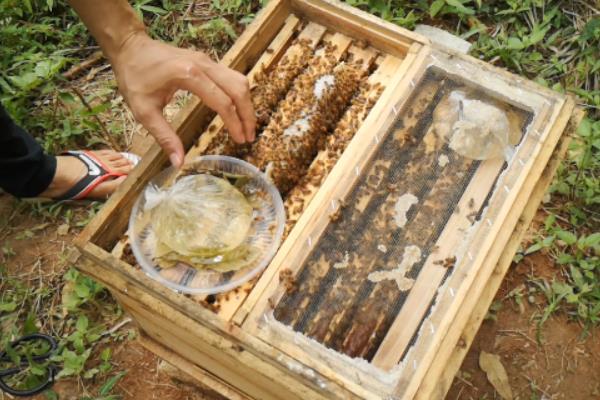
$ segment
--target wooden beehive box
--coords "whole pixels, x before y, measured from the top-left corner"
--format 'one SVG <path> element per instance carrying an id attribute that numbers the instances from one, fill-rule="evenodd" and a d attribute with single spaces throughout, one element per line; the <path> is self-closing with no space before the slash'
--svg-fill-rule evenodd
<path id="1" fill-rule="evenodd" d="M 104 283 L 139 324 L 145 346 L 229 398 L 282 399 L 443 398 L 490 303 L 566 147 L 568 124 L 574 112 L 573 100 L 474 59 L 437 48 L 426 39 L 340 3 L 323 0 L 272 0 L 259 14 L 221 62 L 249 75 L 263 135 L 272 137 L 249 150 L 231 149 L 221 120 L 199 101 L 191 101 L 174 122 L 191 158 L 208 153 L 233 153 L 265 166 L 270 150 L 296 163 L 295 174 L 280 176 L 288 219 L 285 239 L 274 259 L 260 277 L 231 292 L 215 296 L 188 296 L 173 292 L 146 276 L 135 263 L 128 248 L 126 233 L 131 206 L 151 178 L 168 164 L 165 156 L 156 144 L 77 240 L 77 267 Z M 479 162 L 455 154 L 439 135 L 449 97 L 458 90 L 504 111 L 510 124 L 510 140 L 516 150 L 508 162 L 498 158 Z M 336 72 L 339 65 L 355 68 L 350 90 L 339 86 L 329 108 L 320 103 L 313 107 L 326 117 L 325 128 L 308 131 L 315 138 L 292 151 L 280 146 L 281 130 L 292 124 L 302 108 L 303 90 L 311 91 L 316 78 Z"/>

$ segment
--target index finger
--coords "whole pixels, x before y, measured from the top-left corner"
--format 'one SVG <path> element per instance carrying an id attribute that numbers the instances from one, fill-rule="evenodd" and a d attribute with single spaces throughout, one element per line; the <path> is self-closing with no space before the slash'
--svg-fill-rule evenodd
<path id="1" fill-rule="evenodd" d="M 237 113 L 243 125 L 246 139 L 248 142 L 255 140 L 256 118 L 254 108 L 252 103 L 249 83 L 247 78 L 243 74 L 218 64 L 216 64 L 206 71 L 207 75 L 232 99 L 235 105 Z"/>

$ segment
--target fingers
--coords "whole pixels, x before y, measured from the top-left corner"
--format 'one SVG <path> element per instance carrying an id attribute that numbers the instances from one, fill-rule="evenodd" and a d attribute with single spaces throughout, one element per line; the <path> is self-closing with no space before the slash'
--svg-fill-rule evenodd
<path id="1" fill-rule="evenodd" d="M 195 64 L 189 67 L 185 78 L 180 81 L 180 85 L 185 89 L 193 93 L 202 99 L 206 105 L 217 112 L 223 120 L 233 140 L 238 143 L 242 143 L 246 142 L 245 128 L 238 114 L 237 107 L 232 99 Z"/>
<path id="2" fill-rule="evenodd" d="M 253 141 L 255 137 L 256 117 L 250 94 L 250 88 L 248 80 L 243 74 L 212 62 L 210 67 L 206 69 L 207 76 L 219 86 L 232 100 L 235 106 L 238 116 L 242 123 L 245 139 L 249 142 Z"/>
<path id="3" fill-rule="evenodd" d="M 184 154 L 184 150 L 181 141 L 169 123 L 167 122 L 162 114 L 162 108 L 145 104 L 141 105 L 131 105 L 132 110 L 136 119 L 151 133 L 162 148 L 168 155 L 172 165 L 176 168 L 180 168 L 183 162 Z"/>

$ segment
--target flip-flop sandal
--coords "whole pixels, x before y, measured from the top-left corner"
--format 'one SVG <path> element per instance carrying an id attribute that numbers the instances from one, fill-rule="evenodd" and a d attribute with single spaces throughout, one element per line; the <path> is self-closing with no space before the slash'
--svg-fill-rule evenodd
<path id="1" fill-rule="evenodd" d="M 78 200 L 85 199 L 90 192 L 100 184 L 110 179 L 115 179 L 119 177 L 127 175 L 126 173 L 117 172 L 112 169 L 90 151 L 68 151 L 61 154 L 62 155 L 75 157 L 82 161 L 87 168 L 87 174 L 65 193 L 54 200 Z M 121 155 L 128 160 L 135 166 L 140 161 L 140 157 L 134 154 L 122 152 Z"/>

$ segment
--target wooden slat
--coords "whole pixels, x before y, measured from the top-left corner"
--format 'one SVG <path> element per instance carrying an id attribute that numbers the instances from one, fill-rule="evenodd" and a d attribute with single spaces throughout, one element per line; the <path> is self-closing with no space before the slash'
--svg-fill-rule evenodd
<path id="1" fill-rule="evenodd" d="M 583 117 L 583 112 L 577 109 L 570 120 L 569 125 L 556 147 L 548 163 L 537 182 L 516 226 L 491 276 L 488 281 L 477 283 L 485 286 L 475 308 L 471 314 L 464 328 L 453 326 L 451 330 L 458 330 L 463 329 L 460 338 L 460 344 L 445 341 L 441 347 L 443 351 L 437 354 L 440 358 L 433 361 L 414 399 L 425 400 L 442 400 L 445 396 L 451 385 L 455 375 L 462 363 L 480 326 L 483 321 L 494 298 L 514 257 L 529 226 L 535 215 L 539 205 L 550 184 L 557 169 L 567 150 L 572 136 L 576 135 L 576 129 Z M 444 361 L 448 349 L 452 352 L 447 361 Z"/>
<path id="2" fill-rule="evenodd" d="M 514 183 L 505 196 L 491 201 L 487 213 L 491 210 L 495 213 L 494 220 L 486 233 L 477 235 L 470 245 L 478 250 L 471 261 L 467 256 L 463 262 L 472 262 L 474 267 L 460 273 L 454 273 L 448 280 L 448 287 L 453 287 L 453 297 L 447 290 L 440 294 L 435 310 L 428 320 L 435 328 L 433 333 L 427 334 L 421 332 L 417 346 L 411 351 L 407 361 L 410 365 L 414 359 L 417 363 L 417 369 L 406 369 L 407 373 L 401 379 L 395 393 L 402 396 L 413 397 L 433 359 L 440 350 L 440 346 L 451 326 L 467 319 L 476 304 L 483 287 L 472 284 L 478 276 L 483 276 L 484 281 L 487 281 L 511 234 L 535 184 L 539 178 L 569 119 L 574 105 L 572 99 L 568 98 L 553 110 L 555 111 L 548 117 L 539 114 L 533 123 L 532 130 L 540 132 L 538 140 L 530 137 L 521 146 L 515 157 L 519 157 L 525 152 L 531 152 L 528 159 L 524 160 L 522 166 L 508 170 L 503 179 L 507 180 L 514 179 Z M 460 332 L 459 330 L 451 340 L 458 342 Z M 529 181 L 529 185 L 524 184 Z"/>
<path id="3" fill-rule="evenodd" d="M 301 211 L 294 208 L 293 202 L 288 199 L 293 197 L 295 192 L 304 194 L 303 198 L 304 206 L 308 205 L 320 185 L 315 185 L 311 180 L 310 182 L 296 186 L 290 193 L 285 203 L 285 208 L 287 211 L 287 227 L 294 224 L 289 221 L 295 221 L 299 216 Z M 253 285 L 248 285 L 246 291 L 246 287 L 232 295 L 228 296 L 227 300 L 219 302 L 220 306 L 218 314 L 227 320 L 231 319 L 236 311 L 245 300 Z M 392 66 L 398 67 L 401 60 L 393 56 L 389 56 L 384 59 L 385 64 L 379 67 L 369 78 L 367 82 L 370 84 L 378 83 L 383 84 L 383 79 L 390 77 L 384 74 Z M 364 68 L 368 69 L 375 60 L 376 54 L 372 49 L 362 49 L 352 45 L 347 52 L 355 58 L 364 60 Z M 321 150 L 309 168 L 308 174 L 310 174 L 310 170 L 320 163 L 325 163 L 328 156 L 327 150 Z M 377 89 L 373 88 L 366 92 L 365 97 L 379 93 Z M 366 116 L 366 112 L 364 115 L 357 115 L 359 125 Z M 353 110 L 349 110 L 346 114 L 355 112 Z M 329 139 L 334 139 L 334 133 Z"/>
<path id="4" fill-rule="evenodd" d="M 141 331 L 137 340 L 145 348 L 156 355 L 163 360 L 176 367 L 188 375 L 199 384 L 208 388 L 230 400 L 252 400 L 249 396 L 243 393 L 229 383 L 212 374 L 201 367 L 167 348 Z"/>
<path id="5" fill-rule="evenodd" d="M 387 208 L 375 206 L 378 204 L 395 203 L 395 199 L 406 192 L 415 193 L 422 180 L 426 182 L 428 174 L 433 175 L 436 171 L 430 167 L 437 157 L 437 152 L 443 147 L 443 141 L 435 139 L 435 132 L 429 129 L 422 138 L 417 136 L 422 125 L 421 121 L 430 119 L 436 104 L 432 103 L 441 87 L 440 82 L 428 81 L 418 86 L 418 90 L 409 101 L 410 117 L 404 118 L 402 128 L 391 132 L 386 138 L 381 132 L 381 149 L 393 147 L 399 150 L 391 153 L 395 157 L 391 160 L 377 159 L 372 166 L 361 168 L 363 175 L 371 175 L 374 169 L 382 169 L 375 184 L 368 188 L 364 185 L 357 189 L 356 197 L 344 197 L 344 202 L 348 204 L 344 210 L 344 215 L 339 221 L 331 224 L 327 229 L 344 232 L 325 242 L 321 239 L 315 245 L 329 252 L 340 247 L 335 244 L 341 242 L 350 255 L 366 258 L 355 261 L 357 266 L 338 270 L 332 266 L 336 261 L 319 262 L 314 265 L 310 262 L 295 266 L 292 270 L 303 267 L 302 275 L 297 276 L 298 288 L 292 299 L 297 301 L 286 304 L 283 310 L 278 306 L 276 311 L 285 311 L 285 315 L 278 315 L 278 319 L 291 326 L 296 326 L 300 318 L 312 320 L 306 330 L 309 335 L 319 341 L 323 340 L 325 335 L 331 340 L 341 320 L 356 319 L 351 306 L 357 297 L 358 289 L 366 280 L 370 272 L 377 268 L 376 257 L 368 257 L 372 250 L 377 251 L 372 242 L 380 235 L 389 236 L 394 230 L 384 215 Z M 389 193 L 386 188 L 398 171 L 408 171 L 399 175 L 398 192 Z M 310 308 L 317 313 L 313 316 L 305 307 L 318 300 L 317 304 L 311 304 Z M 426 143 L 435 143 L 434 148 L 429 149 Z M 327 304 L 336 304 L 336 307 L 328 307 Z M 368 233 L 371 240 L 364 240 Z M 383 220 L 384 226 L 376 222 Z M 340 346 L 333 346 L 340 351 Z M 332 286 L 327 284 L 333 280 Z"/>
<path id="6" fill-rule="evenodd" d="M 422 36 L 391 23 L 382 20 L 368 13 L 338 1 L 332 0 L 291 0 L 291 8 L 300 15 L 305 16 L 310 20 L 320 23 L 328 28 L 368 42 L 372 46 L 387 53 L 401 58 L 405 56 L 413 43 L 429 44 L 429 40 Z"/>
<path id="7" fill-rule="evenodd" d="M 398 237 L 396 246 L 396 238 L 385 243 L 385 237 L 379 240 L 387 245 L 387 251 L 376 266 L 371 272 L 396 269 L 403 258 L 407 246 L 416 246 L 425 254 L 435 247 L 433 243 L 439 226 L 443 226 L 448 212 L 454 209 L 455 199 L 469 177 L 474 161 L 451 155 L 449 164 L 444 167 L 439 167 L 439 175 L 433 172 L 437 157 L 433 156 L 433 163 L 428 162 L 431 158 L 427 154 L 419 159 L 426 170 L 414 175 L 406 174 L 422 184 L 429 180 L 433 181 L 430 187 L 426 183 L 420 194 L 413 189 L 419 189 L 419 183 L 407 185 L 403 183 L 398 185 L 398 193 L 416 193 L 419 200 Z M 378 347 L 389 323 L 392 319 L 393 306 L 405 296 L 394 281 L 387 280 L 375 283 L 369 282 L 367 277 L 360 287 L 359 292 L 369 293 L 368 286 L 375 285 L 366 298 L 352 301 L 346 320 L 341 321 L 340 339 L 345 340 L 340 345 L 350 355 L 369 359 Z M 382 213 L 374 217 L 374 225 L 380 225 L 386 218 L 386 214 Z M 386 209 L 391 210 L 398 197 L 397 194 L 387 201 Z M 372 246 L 368 254 L 376 254 L 378 250 Z M 414 287 L 409 290 L 409 296 L 416 293 Z M 380 232 L 391 232 L 394 230 L 384 228 Z M 436 156 L 441 153 L 432 149 Z M 400 189 L 407 187 L 407 191 Z"/>
<path id="8" fill-rule="evenodd" d="M 278 285 L 277 278 L 278 271 L 285 266 L 299 265 L 296 261 L 287 258 L 295 243 L 300 242 L 307 229 L 313 226 L 319 215 L 328 210 L 319 209 L 323 201 L 318 199 L 328 199 L 334 189 L 348 188 L 353 177 L 346 174 L 348 170 L 346 164 L 353 164 L 359 161 L 356 167 L 361 168 L 366 159 L 362 156 L 366 150 L 372 150 L 374 144 L 371 139 L 373 132 L 378 131 L 381 127 L 392 123 L 391 119 L 386 120 L 392 100 L 398 99 L 399 103 L 406 100 L 410 88 L 408 82 L 423 72 L 421 67 L 427 56 L 427 50 L 416 44 L 404 60 L 365 121 L 354 137 L 358 139 L 352 141 L 321 187 L 321 189 L 308 206 L 294 229 L 290 233 L 273 260 L 262 276 L 253 290 L 233 318 L 236 324 L 241 324 L 253 309 L 259 315 L 267 304 L 267 300 L 262 294 L 268 288 L 269 298 Z M 321 221 L 323 229 L 326 221 Z"/>
<path id="9" fill-rule="evenodd" d="M 93 242 L 104 248 L 111 248 L 120 237 L 126 229 L 130 213 L 124 211 L 131 209 L 137 197 L 151 177 L 157 174 L 168 163 L 168 157 L 156 143 L 144 156 L 139 164 L 128 176 L 95 217 L 74 241 L 81 248 L 88 242 Z M 252 61 L 257 59 L 258 55 L 262 53 L 282 25 L 289 14 L 288 2 L 281 0 L 272 0 L 257 15 L 255 19 L 240 36 L 236 42 L 221 60 L 221 64 L 245 73 Z M 190 147 L 196 136 L 199 127 L 207 123 L 214 113 L 195 97 L 175 118 L 172 125 L 181 139 L 186 149 Z"/>
<path id="10" fill-rule="evenodd" d="M 440 265 L 439 261 L 455 256 L 456 247 L 465 239 L 465 230 L 473 224 L 473 213 L 477 214 L 483 205 L 504 163 L 503 159 L 494 159 L 483 162 L 478 169 L 457 205 L 458 212 L 451 216 L 437 242 L 438 250 L 427 258 L 422 270 L 399 314 L 392 325 L 372 362 L 380 368 L 389 369 L 398 363 L 406 347 L 412 338 L 430 304 L 431 299 L 436 292 L 441 281 L 448 272 L 447 267 Z"/>
<path id="11" fill-rule="evenodd" d="M 368 77 L 367 84 L 370 86 L 368 90 L 364 90 L 359 93 L 361 103 L 353 104 L 341 119 L 332 135 L 327 139 L 326 148 L 316 156 L 309 169 L 308 176 L 318 175 L 315 171 L 323 169 L 322 174 L 317 181 L 311 178 L 294 188 L 288 195 L 285 205 L 288 212 L 286 224 L 286 236 L 295 224 L 318 190 L 320 186 L 341 155 L 343 149 L 347 146 L 350 137 L 354 136 L 359 127 L 367 116 L 370 109 L 365 103 L 373 100 L 377 100 L 386 84 L 402 63 L 402 59 L 387 54 L 383 59 L 377 69 Z M 344 143 L 341 147 L 340 142 Z"/>
<path id="12" fill-rule="evenodd" d="M 275 67 L 276 63 L 284 58 L 289 59 L 300 56 L 303 50 L 302 45 L 298 44 L 287 46 L 300 22 L 294 15 L 290 15 L 279 33 L 268 47 L 271 51 L 265 51 L 249 73 L 248 77 L 251 87 L 254 83 L 257 75 L 263 70 L 268 70 Z M 213 140 L 220 136 L 223 140 L 227 139 L 223 135 L 224 124 L 222 118 L 217 115 L 209 125 L 200 138 L 198 142 L 186 155 L 186 160 L 190 160 L 204 153 Z M 325 27 L 315 23 L 310 22 L 298 35 L 298 41 L 307 41 L 309 48 L 315 48 L 321 40 L 326 31 Z"/>
<path id="13" fill-rule="evenodd" d="M 159 318 L 150 311 L 146 310 L 140 305 L 128 297 L 117 296 L 119 303 L 124 306 L 149 337 L 159 341 L 177 353 L 196 365 L 201 365 L 215 375 L 226 382 L 235 382 L 235 386 L 252 398 L 270 400 L 280 399 L 278 394 L 281 390 L 274 382 L 264 376 L 257 374 L 242 373 L 238 371 L 239 365 L 236 360 L 209 353 L 204 349 L 198 348 L 198 343 L 196 338 L 190 335 L 188 331 L 177 327 L 173 328 L 163 319 Z M 289 393 L 290 399 L 301 400 L 297 395 Z"/>

